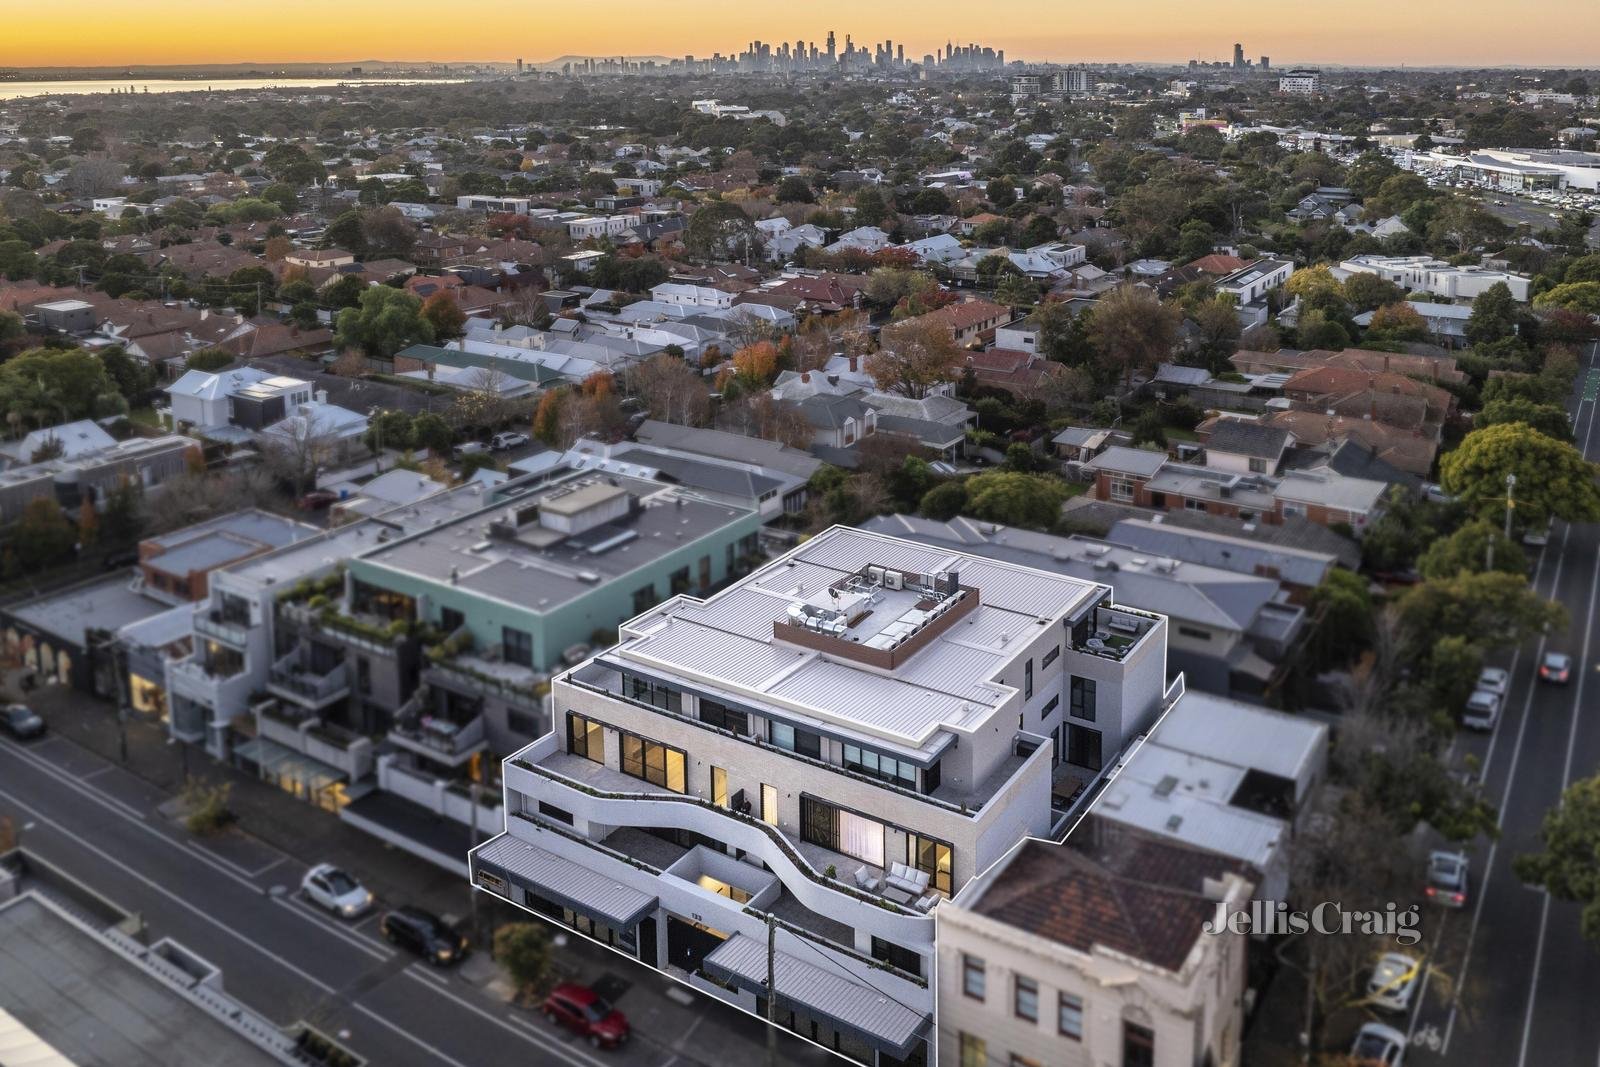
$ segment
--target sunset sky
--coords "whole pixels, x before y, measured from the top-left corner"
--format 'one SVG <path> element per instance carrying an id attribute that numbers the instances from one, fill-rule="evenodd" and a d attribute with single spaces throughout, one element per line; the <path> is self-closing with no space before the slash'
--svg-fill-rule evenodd
<path id="1" fill-rule="evenodd" d="M 80 66 L 258 61 L 429 60 L 545 60 L 564 54 L 707 54 L 738 52 L 748 40 L 822 40 L 830 28 L 859 42 L 892 38 L 918 59 L 951 38 L 1004 48 L 1009 58 L 1066 61 L 1172 61 L 1227 58 L 1236 39 L 1251 58 L 1266 53 L 1276 66 L 1308 61 L 1378 65 L 1593 65 L 1600 60 L 1600 3 L 1595 0 L 1349 0 L 1308 19 L 1309 9 L 1258 0 L 1118 0 L 1093 6 L 1041 0 L 976 3 L 971 0 L 924 0 L 914 5 L 819 0 L 803 5 L 737 0 L 684 0 L 561 5 L 490 0 L 454 7 L 428 0 L 281 0 L 264 7 L 203 0 L 9 0 L 0 37 L 0 66 Z"/>

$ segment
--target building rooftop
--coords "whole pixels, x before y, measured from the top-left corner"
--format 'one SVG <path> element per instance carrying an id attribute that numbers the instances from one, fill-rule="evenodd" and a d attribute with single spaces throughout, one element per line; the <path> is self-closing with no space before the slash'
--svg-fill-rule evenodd
<path id="1" fill-rule="evenodd" d="M 146 539 L 144 544 L 157 546 L 165 550 L 145 561 L 168 574 L 183 575 L 198 571 L 207 571 L 234 561 L 311 537 L 319 532 L 317 528 L 294 520 L 257 509 L 249 509 L 228 514 L 206 522 Z"/>
<path id="2" fill-rule="evenodd" d="M 625 624 L 623 643 L 611 654 L 619 661 L 645 664 L 702 682 L 753 704 L 915 751 L 937 743 L 940 730 L 974 731 L 1015 691 L 997 679 L 1040 629 L 1077 616 L 1107 595 L 1105 585 L 849 528 L 833 527 L 706 601 L 681 596 Z"/>
<path id="3" fill-rule="evenodd" d="M 585 595 L 601 584 L 621 578 L 754 513 L 746 509 L 709 501 L 677 488 L 635 478 L 586 473 L 535 489 L 515 481 L 494 488 L 492 503 L 410 533 L 364 555 L 365 564 L 438 583 L 449 583 L 532 611 L 548 612 Z"/>
<path id="4" fill-rule="evenodd" d="M 124 574 L 48 595 L 9 609 L 8 613 L 17 620 L 80 645 L 85 643 L 88 628 L 115 631 L 129 624 L 168 610 L 172 605 L 132 591 L 128 575 Z"/>

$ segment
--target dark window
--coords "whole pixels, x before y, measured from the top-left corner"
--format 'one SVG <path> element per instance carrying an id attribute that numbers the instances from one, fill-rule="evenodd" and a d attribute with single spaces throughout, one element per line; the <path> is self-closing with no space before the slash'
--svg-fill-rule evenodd
<path id="1" fill-rule="evenodd" d="M 701 557 L 698 564 L 698 572 L 699 586 L 702 591 L 708 589 L 712 583 L 712 571 L 711 558 L 709 554 Z"/>
<path id="2" fill-rule="evenodd" d="M 1068 727 L 1068 763 L 1093 770 L 1098 770 L 1102 767 L 1101 735 L 1099 731 L 1073 724 Z"/>
<path id="3" fill-rule="evenodd" d="M 642 587 L 632 593 L 632 609 L 634 614 L 641 614 L 647 611 L 657 603 L 657 597 L 654 584 Z"/>
<path id="4" fill-rule="evenodd" d="M 357 656 L 356 660 L 357 688 L 360 695 L 370 695 L 372 691 L 371 662 L 366 656 Z"/>
<path id="5" fill-rule="evenodd" d="M 1154 1035 L 1152 1029 L 1124 1020 L 1123 1033 L 1123 1067 L 1154 1067 Z"/>
<path id="6" fill-rule="evenodd" d="M 801 835 L 803 840 L 839 852 L 838 831 L 838 808 L 803 794 L 800 799 L 801 817 Z"/>
<path id="7" fill-rule="evenodd" d="M 441 609 L 440 620 L 441 629 L 448 635 L 453 633 L 466 623 L 464 614 L 456 609 L 446 607 Z"/>
<path id="8" fill-rule="evenodd" d="M 1096 682 L 1092 679 L 1073 677 L 1071 681 L 1070 696 L 1070 713 L 1072 717 L 1091 722 L 1096 721 Z"/>
<path id="9" fill-rule="evenodd" d="M 540 801 L 538 807 L 539 813 L 546 817 L 570 826 L 574 821 L 573 815 L 565 810 L 550 804 Z"/>
<path id="10" fill-rule="evenodd" d="M 1189 626 L 1179 625 L 1177 628 L 1179 634 L 1197 640 L 1210 641 L 1212 636 L 1210 632 Z"/>
<path id="11" fill-rule="evenodd" d="M 1040 718 L 1043 719 L 1047 717 L 1059 707 L 1059 693 L 1050 699 L 1042 708 L 1040 714 Z"/>
<path id="12" fill-rule="evenodd" d="M 871 943 L 871 953 L 873 958 L 889 964 L 905 972 L 920 976 L 922 960 L 917 953 L 903 946 L 874 936 Z"/>
<path id="13" fill-rule="evenodd" d="M 1041 668 L 1047 668 L 1053 664 L 1059 657 L 1060 651 L 1060 647 L 1056 646 L 1046 653 L 1042 659 L 1041 664 Z"/>
<path id="14" fill-rule="evenodd" d="M 532 668 L 533 664 L 533 649 L 531 637 L 527 632 L 508 627 L 502 627 L 502 652 L 503 658 L 506 662 Z"/>
<path id="15" fill-rule="evenodd" d="M 843 748 L 843 763 L 849 769 L 894 784 L 915 790 L 917 786 L 916 768 L 914 764 L 860 746 L 845 744 Z"/>
<path id="16" fill-rule="evenodd" d="M 686 758 L 682 751 L 636 735 L 619 731 L 621 747 L 620 767 L 623 773 L 681 794 L 686 792 L 685 773 Z"/>
<path id="17" fill-rule="evenodd" d="M 670 585 L 671 595 L 677 595 L 688 591 L 691 582 L 690 571 L 689 567 L 684 567 L 672 573 L 670 577 Z"/>
<path id="18" fill-rule="evenodd" d="M 632 700 L 675 713 L 682 713 L 682 698 L 681 693 L 665 685 L 637 675 L 623 675 L 624 693 Z"/>
<path id="19" fill-rule="evenodd" d="M 963 991 L 966 996 L 981 1001 L 985 1000 L 986 986 L 986 974 L 984 961 L 964 954 L 962 958 L 963 976 Z"/>
<path id="20" fill-rule="evenodd" d="M 568 749 L 569 753 L 604 764 L 603 727 L 600 723 L 569 712 L 568 717 Z"/>
<path id="21" fill-rule="evenodd" d="M 1061 1035 L 1081 1042 L 1083 1034 L 1083 1003 L 1081 998 L 1061 992 L 1058 997 L 1058 1030 Z"/>
<path id="22" fill-rule="evenodd" d="M 1014 1000 L 1013 1007 L 1015 1016 L 1036 1023 L 1038 1019 L 1038 986 L 1036 981 L 1019 975 L 1014 979 Z"/>
<path id="23" fill-rule="evenodd" d="M 747 712 L 735 709 L 708 698 L 700 698 L 699 703 L 699 718 L 704 723 L 742 735 L 748 735 L 749 729 Z"/>
<path id="24" fill-rule="evenodd" d="M 1031 699 L 1033 694 L 1034 682 L 1034 666 L 1033 661 L 1030 657 L 1025 664 L 1024 693 L 1024 699 Z"/>
<path id="25" fill-rule="evenodd" d="M 795 728 L 772 720 L 769 727 L 769 740 L 775 747 L 817 759 L 821 759 L 821 739 L 819 735 L 810 731 Z"/>
<path id="26" fill-rule="evenodd" d="M 941 781 L 941 764 L 936 762 L 923 770 L 923 777 L 922 793 L 927 794 L 932 794 L 938 789 Z"/>

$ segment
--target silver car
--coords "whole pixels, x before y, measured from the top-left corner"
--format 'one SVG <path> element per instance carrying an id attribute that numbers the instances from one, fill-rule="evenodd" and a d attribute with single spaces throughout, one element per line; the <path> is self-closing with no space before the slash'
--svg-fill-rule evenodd
<path id="1" fill-rule="evenodd" d="M 1408 1010 L 1419 982 L 1421 969 L 1417 960 L 1403 953 L 1391 952 L 1381 956 L 1374 967 L 1367 984 L 1367 999 L 1372 1006 L 1385 1011 L 1404 1012 Z"/>
<path id="2" fill-rule="evenodd" d="M 374 895 L 346 872 L 330 864 L 319 864 L 308 871 L 302 880 L 301 893 L 311 902 L 343 918 L 354 918 L 366 912 L 374 903 Z"/>
<path id="3" fill-rule="evenodd" d="M 1496 725 L 1501 708 L 1502 699 L 1499 693 L 1486 689 L 1476 689 L 1468 699 L 1462 717 L 1462 725 L 1468 729 L 1491 730 Z"/>

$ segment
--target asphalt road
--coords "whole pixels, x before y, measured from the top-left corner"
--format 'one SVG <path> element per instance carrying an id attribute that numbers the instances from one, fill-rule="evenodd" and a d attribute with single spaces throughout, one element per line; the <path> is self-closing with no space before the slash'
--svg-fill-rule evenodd
<path id="1" fill-rule="evenodd" d="M 570 1067 L 633 1067 L 719 1063 L 716 1014 L 734 1009 L 702 1002 L 692 1022 L 675 1033 L 642 1035 L 620 1052 L 595 1052 L 532 1014 L 510 1006 L 454 970 L 437 970 L 386 944 L 376 930 L 376 912 L 353 924 L 335 920 L 293 896 L 306 865 L 255 841 L 245 852 L 194 839 L 156 810 L 167 795 L 61 736 L 23 744 L 0 738 L 0 813 L 14 818 L 26 849 L 145 921 L 153 936 L 171 936 L 221 968 L 227 991 L 281 1025 L 305 1020 L 341 1040 L 373 1065 L 469 1067 L 558 1063 Z M 787 1062 L 797 1044 L 784 1040 Z M 807 1049 L 820 1062 L 827 1054 Z"/>
<path id="2" fill-rule="evenodd" d="M 1472 895 L 1462 911 L 1435 910 L 1431 966 L 1418 1005 L 1406 1027 L 1413 1043 L 1405 1063 L 1529 1067 L 1600 1064 L 1600 948 L 1581 939 L 1578 905 L 1559 902 L 1517 880 L 1510 867 L 1516 853 L 1538 849 L 1541 821 L 1569 783 L 1600 772 L 1600 637 L 1593 626 L 1600 588 L 1600 526 L 1558 524 L 1536 563 L 1534 588 L 1565 605 L 1572 621 L 1566 630 L 1489 658 L 1513 671 L 1505 714 L 1489 737 L 1464 733 L 1457 739 L 1456 755 L 1477 757 L 1484 794 L 1500 808 L 1501 832 L 1498 842 L 1480 841 L 1472 850 Z M 1600 345 L 1590 345 L 1572 401 L 1576 441 L 1590 460 L 1600 459 L 1597 402 L 1583 399 L 1585 377 L 1600 374 Z M 1537 682 L 1537 664 L 1546 650 L 1567 652 L 1574 657 L 1574 677 L 1567 687 Z"/>

